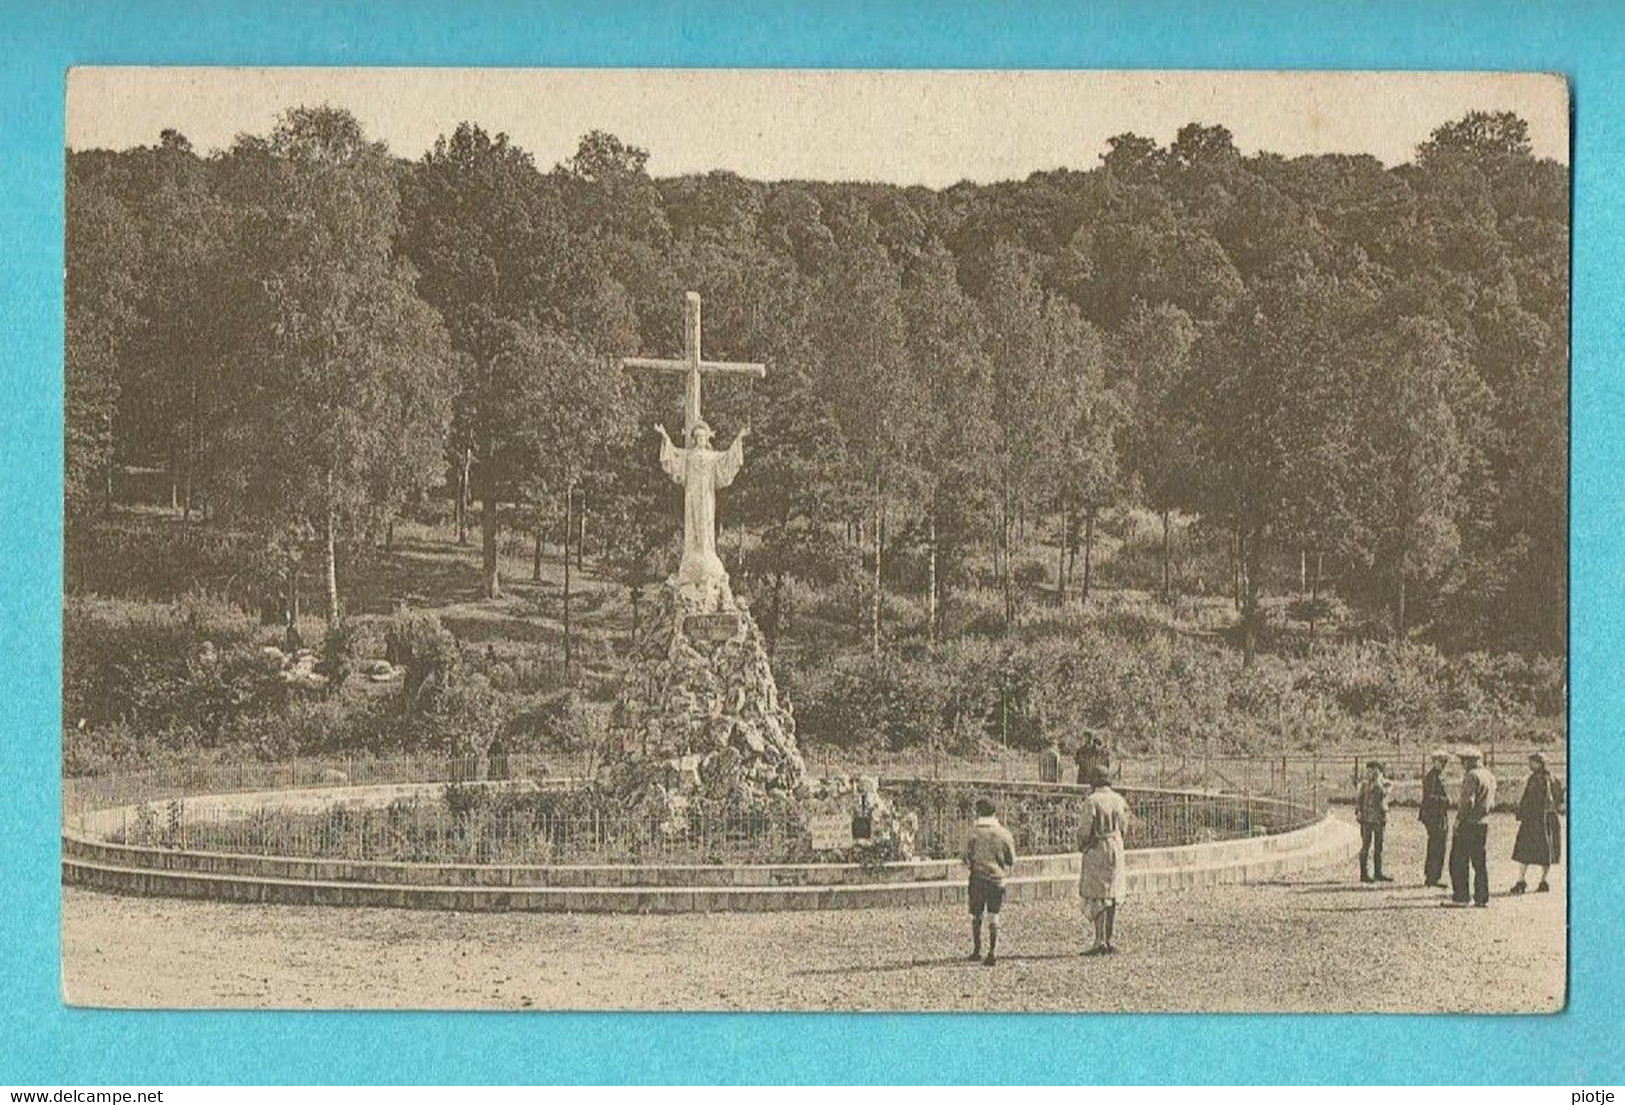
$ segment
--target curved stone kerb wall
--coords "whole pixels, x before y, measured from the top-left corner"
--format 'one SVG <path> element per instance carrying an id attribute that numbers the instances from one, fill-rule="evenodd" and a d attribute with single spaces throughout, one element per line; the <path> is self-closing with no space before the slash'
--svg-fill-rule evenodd
<path id="1" fill-rule="evenodd" d="M 580 865 L 539 866 L 393 863 L 217 853 L 109 843 L 99 838 L 122 827 L 133 806 L 93 812 L 63 834 L 63 883 L 116 892 L 253 902 L 491 911 L 508 910 L 611 912 L 753 911 L 935 905 L 963 900 L 966 892 L 964 866 L 955 860 L 922 860 L 882 864 Z M 1305 828 L 1269 835 L 1128 852 L 1130 894 L 1268 880 L 1348 859 L 1359 849 L 1357 829 L 1329 815 Z M 380 804 L 442 784 L 425 783 L 208 796 L 186 800 L 227 816 L 245 816 L 272 799 L 282 807 L 350 802 Z M 1008 887 L 1014 901 L 1073 895 L 1079 867 L 1078 853 L 1023 856 Z"/>

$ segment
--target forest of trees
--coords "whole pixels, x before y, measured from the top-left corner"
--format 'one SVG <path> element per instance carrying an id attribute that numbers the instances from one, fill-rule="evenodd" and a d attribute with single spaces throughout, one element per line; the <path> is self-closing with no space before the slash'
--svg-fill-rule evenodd
<path id="1" fill-rule="evenodd" d="M 1188 124 L 1169 146 L 1124 133 L 1094 166 L 949 188 L 745 179 L 727 172 L 654 179 L 644 151 L 593 131 L 566 162 L 547 168 L 503 137 L 466 122 L 414 162 L 395 157 L 340 108 L 293 108 L 273 131 L 204 157 L 173 130 L 147 148 L 67 154 L 66 506 L 70 535 L 129 498 L 130 472 L 161 472 L 172 507 L 194 523 L 254 534 L 269 587 L 321 578 L 328 620 L 342 618 L 346 559 L 387 540 L 396 521 L 451 502 L 459 532 L 483 550 L 485 594 L 500 595 L 503 533 L 541 534 L 572 504 L 589 503 L 608 565 L 632 587 L 657 578 L 676 518 L 654 459 L 650 421 L 676 418 L 677 386 L 623 374 L 615 358 L 677 351 L 684 290 L 704 296 L 707 356 L 769 363 L 765 380 L 709 388 L 706 411 L 722 432 L 753 426 L 748 466 L 722 507 L 773 633 L 788 584 L 860 573 L 869 586 L 864 635 L 884 649 L 894 556 L 918 565 L 929 637 L 976 564 L 1003 590 L 1006 621 L 1018 618 L 1019 569 L 1044 548 L 1060 602 L 1086 597 L 1102 515 L 1133 505 L 1200 530 L 1232 551 L 1232 578 L 1209 583 L 1237 600 L 1244 660 L 1252 660 L 1265 597 L 1334 579 L 1337 598 L 1388 628 L 1448 648 L 1561 654 L 1566 639 L 1569 179 L 1565 165 L 1532 157 L 1525 124 L 1513 115 L 1475 113 L 1437 129 L 1409 163 L 1389 168 L 1368 155 L 1242 156 L 1224 126 Z M 1162 598 L 1176 588 L 1163 543 Z"/>

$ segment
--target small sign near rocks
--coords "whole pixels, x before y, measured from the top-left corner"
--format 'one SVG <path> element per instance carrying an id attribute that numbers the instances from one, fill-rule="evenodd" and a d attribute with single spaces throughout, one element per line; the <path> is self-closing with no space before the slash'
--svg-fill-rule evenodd
<path id="1" fill-rule="evenodd" d="M 809 817 L 809 826 L 811 838 L 811 846 L 814 851 L 836 851 L 851 848 L 854 844 L 851 816 L 844 814 L 828 814 Z"/>
<path id="2" fill-rule="evenodd" d="M 683 623 L 683 632 L 689 638 L 709 644 L 718 644 L 731 639 L 741 633 L 742 623 L 738 614 L 733 612 L 717 612 L 719 613 L 690 614 L 685 617 Z"/>

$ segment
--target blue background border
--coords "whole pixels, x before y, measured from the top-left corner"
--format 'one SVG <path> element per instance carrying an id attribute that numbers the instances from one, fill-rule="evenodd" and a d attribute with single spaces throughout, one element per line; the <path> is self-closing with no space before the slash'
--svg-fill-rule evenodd
<path id="1" fill-rule="evenodd" d="M 0 360 L 6 370 L 0 477 L 0 660 L 8 701 L 0 716 L 0 921 L 0 1084 L 637 1081 L 1608 1082 L 1625 1081 L 1618 1013 L 1625 995 L 1625 869 L 1618 844 L 1625 764 L 1620 694 L 1606 673 L 1624 658 L 1619 637 L 1622 427 L 1619 242 L 1625 241 L 1625 3 L 1242 2 L 956 3 L 505 3 L 500 0 L 405 0 L 391 5 L 307 0 L 96 3 L 0 1 Z M 1569 1011 L 1552 1017 L 609 1015 L 119 1012 L 66 1009 L 59 1000 L 58 743 L 60 623 L 61 196 L 65 68 L 88 63 L 1146 68 L 1362 68 L 1547 70 L 1568 75 L 1575 98 L 1572 594 L 1572 979 Z"/>

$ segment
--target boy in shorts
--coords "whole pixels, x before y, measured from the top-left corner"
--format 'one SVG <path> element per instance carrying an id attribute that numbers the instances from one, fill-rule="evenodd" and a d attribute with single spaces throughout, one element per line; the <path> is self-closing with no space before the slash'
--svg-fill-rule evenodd
<path id="1" fill-rule="evenodd" d="M 985 966 L 995 966 L 1000 911 L 1004 896 L 1004 883 L 1015 863 L 1014 841 L 1010 832 L 996 819 L 994 803 L 985 798 L 977 800 L 975 807 L 977 818 L 967 835 L 963 858 L 969 869 L 969 904 L 972 921 L 973 950 L 969 958 L 974 961 L 980 959 Z M 984 913 L 987 917 L 988 944 L 986 957 L 982 958 L 982 925 Z"/>

